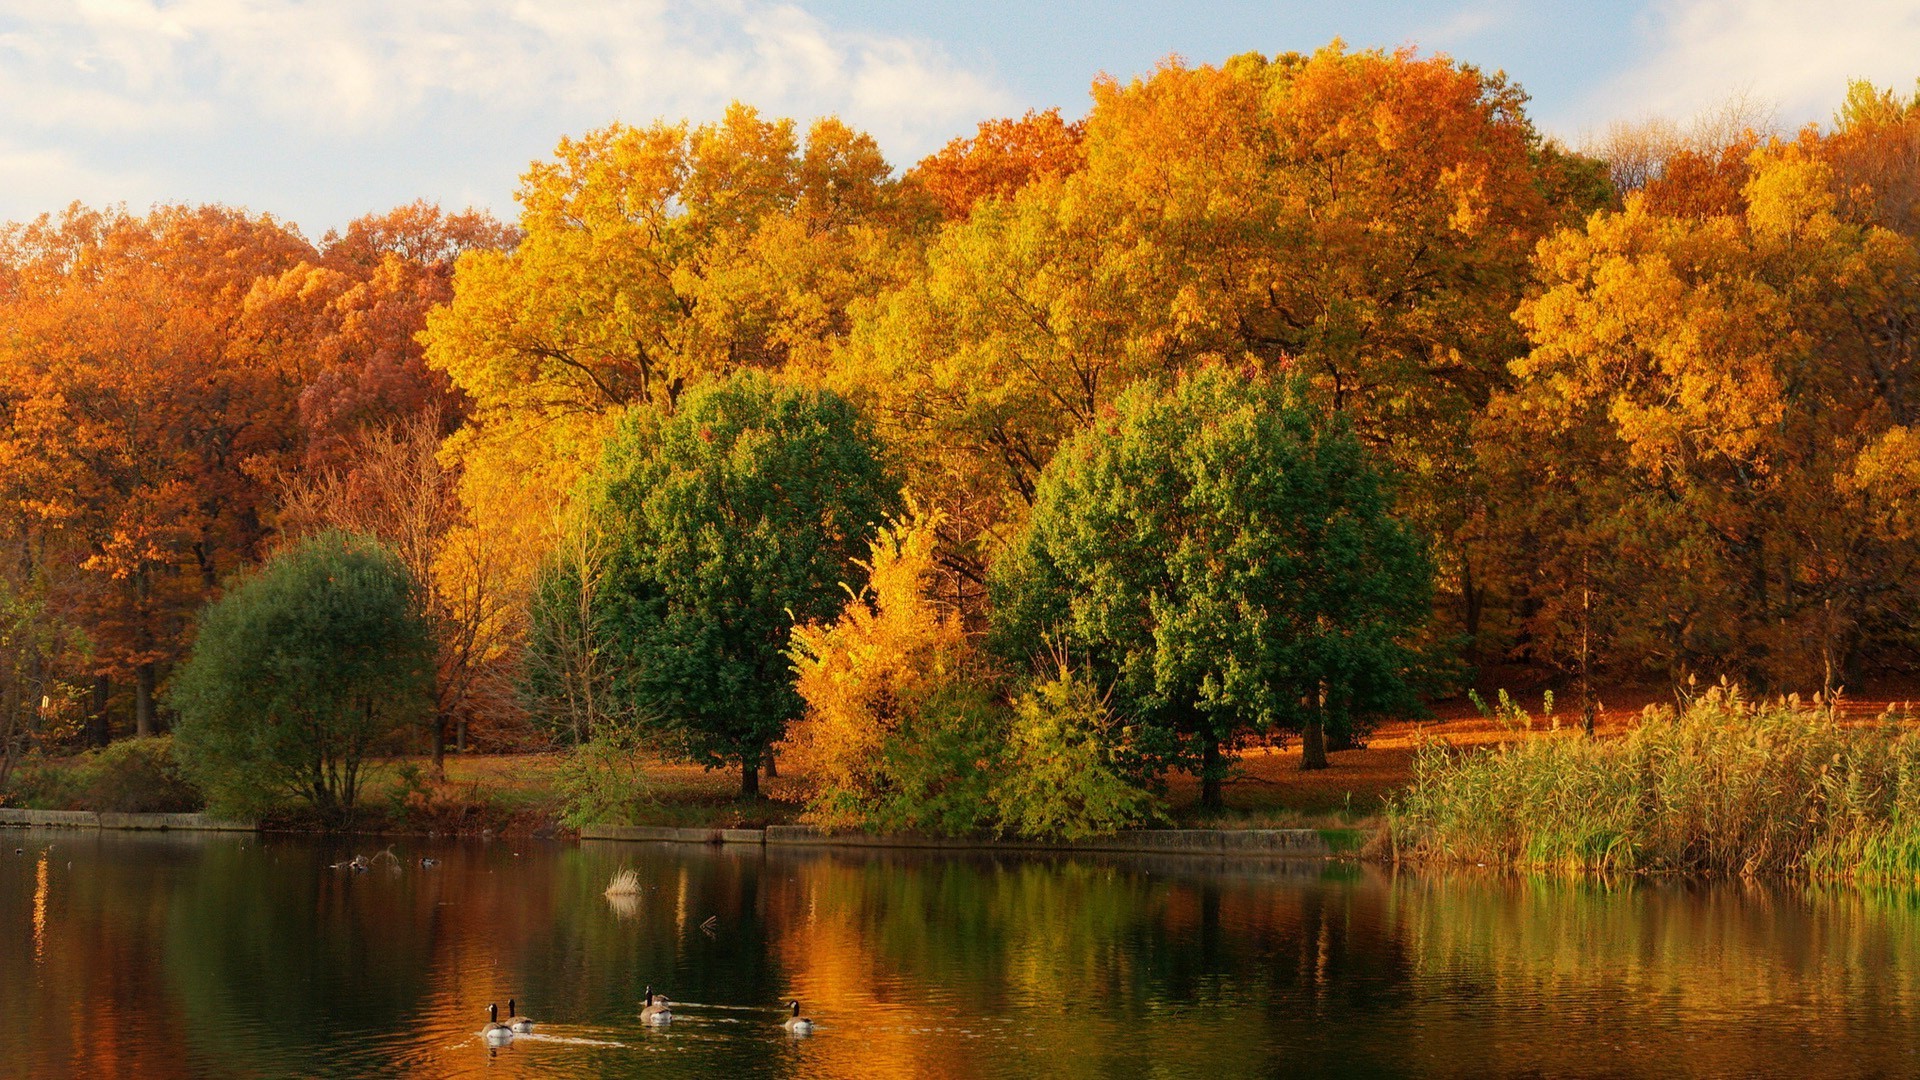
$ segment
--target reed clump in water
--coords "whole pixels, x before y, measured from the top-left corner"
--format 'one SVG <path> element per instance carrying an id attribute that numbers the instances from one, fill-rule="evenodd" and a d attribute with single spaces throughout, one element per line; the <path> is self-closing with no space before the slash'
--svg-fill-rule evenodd
<path id="1" fill-rule="evenodd" d="M 635 870 L 628 868 L 614 874 L 605 892 L 605 896 L 636 896 L 642 891 L 639 876 Z"/>
<path id="2" fill-rule="evenodd" d="M 1623 736 L 1605 739 L 1537 738 L 1463 755 L 1441 745 L 1425 746 L 1416 756 L 1413 785 L 1387 808 L 1387 837 L 1395 857 L 1578 872 L 1633 873 L 1799 874 L 1880 882 L 1920 883 L 1920 735 L 1889 713 L 1875 723 L 1843 726 L 1831 705 L 1790 699 L 1761 705 L 1749 704 L 1735 688 L 1720 686 L 1680 711 L 1651 709 Z"/>
<path id="3" fill-rule="evenodd" d="M 635 870 L 628 868 L 615 873 L 603 895 L 617 916 L 628 918 L 636 917 L 639 912 L 642 888 L 639 876 Z"/>

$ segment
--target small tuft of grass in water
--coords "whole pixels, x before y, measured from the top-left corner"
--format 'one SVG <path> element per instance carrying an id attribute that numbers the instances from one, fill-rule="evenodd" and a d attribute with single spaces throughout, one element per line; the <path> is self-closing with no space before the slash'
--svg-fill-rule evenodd
<path id="1" fill-rule="evenodd" d="M 614 874 L 605 892 L 607 897 L 628 896 L 638 896 L 641 891 L 640 878 L 635 870 L 628 868 Z"/>

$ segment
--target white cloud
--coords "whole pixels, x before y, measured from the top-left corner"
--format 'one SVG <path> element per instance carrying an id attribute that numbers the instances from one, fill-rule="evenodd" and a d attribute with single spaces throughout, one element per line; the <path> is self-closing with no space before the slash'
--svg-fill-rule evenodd
<path id="1" fill-rule="evenodd" d="M 1643 18 L 1652 50 L 1647 59 L 1609 82 L 1590 102 L 1588 115 L 1600 117 L 1651 115 L 1683 119 L 1714 109 L 1732 97 L 1774 104 L 1780 121 L 1790 128 L 1808 121 L 1826 122 L 1842 100 L 1849 79 L 1868 78 L 1882 86 L 1910 92 L 1920 71 L 1920 5 L 1911 0 L 1849 0 L 1843 3 L 1819 4 L 1796 0 L 1665 0 Z"/>
<path id="2" fill-rule="evenodd" d="M 381 157 L 396 151 L 411 157 L 393 201 L 471 188 L 474 167 L 511 178 L 527 161 L 496 159 L 619 119 L 642 124 L 656 117 L 716 118 L 729 100 L 742 99 L 770 114 L 806 118 L 831 112 L 877 136 L 896 162 L 906 164 L 986 117 L 1016 110 L 1012 95 L 926 41 L 839 29 L 778 0 L 321 0 L 0 0 L 0 134 L 21 152 L 57 156 L 74 168 L 127 179 L 120 197 L 137 204 L 159 198 L 230 199 L 308 219 L 324 198 L 294 189 L 301 175 L 321 184 L 350 155 L 360 170 L 402 167 Z M 32 212 L 18 193 L 0 188 L 0 217 Z M 285 192 L 255 190 L 275 175 L 294 186 Z M 264 152 L 286 157 L 278 172 L 254 159 Z M 158 177 L 173 177 L 169 190 L 145 190 Z"/>

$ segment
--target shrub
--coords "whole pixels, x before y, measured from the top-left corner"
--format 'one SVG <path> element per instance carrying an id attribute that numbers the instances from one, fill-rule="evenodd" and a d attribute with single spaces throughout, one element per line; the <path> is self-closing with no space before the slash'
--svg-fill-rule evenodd
<path id="1" fill-rule="evenodd" d="M 790 749 L 812 780 L 805 817 L 818 826 L 891 830 L 916 829 L 951 834 L 973 832 L 991 821 L 991 778 L 986 764 L 998 746 L 1005 719 L 992 698 L 987 668 L 968 640 L 959 614 L 929 598 L 938 514 L 913 511 L 883 530 L 872 543 L 869 584 L 831 625 L 803 625 L 793 631 L 792 656 L 806 710 L 790 735 Z"/>
<path id="2" fill-rule="evenodd" d="M 10 799 L 32 809 L 81 810 L 128 813 L 178 813 L 198 811 L 205 806 L 205 799 L 175 759 L 171 735 L 128 738 L 60 763 L 30 756 L 15 775 L 9 789 Z"/>
<path id="3" fill-rule="evenodd" d="M 202 612 L 192 654 L 177 678 L 171 698 L 181 717 L 176 732 L 181 760 L 220 811 L 252 817 L 287 793 L 307 799 L 325 816 L 352 810 L 367 757 L 397 731 L 431 713 L 434 650 L 405 567 L 390 549 L 370 538 L 325 532 L 284 550 Z"/>
<path id="4" fill-rule="evenodd" d="M 1026 838 L 1076 840 L 1113 833 L 1163 816 L 1156 797 L 1139 784 L 1123 763 L 1125 735 L 1091 682 L 1062 665 L 1057 677 L 1034 684 L 1015 700 L 1006 770 L 995 786 L 994 799 L 1002 829 Z"/>
<path id="5" fill-rule="evenodd" d="M 80 798 L 86 809 L 108 812 L 145 813 L 180 813 L 200 810 L 206 802 L 175 757 L 171 735 L 129 738 L 89 753 L 82 771 Z"/>
<path id="6" fill-rule="evenodd" d="M 1619 738 L 1542 737 L 1463 755 L 1435 743 L 1417 753 L 1412 788 L 1388 805 L 1388 836 L 1397 856 L 1574 871 L 1635 872 L 1790 873 L 1920 883 L 1920 735 L 1890 723 L 1843 727 L 1829 707 L 1803 707 L 1795 699 L 1759 707 L 1747 703 L 1732 688 L 1715 688 L 1681 712 L 1651 710 L 1634 729 Z"/>
<path id="7" fill-rule="evenodd" d="M 555 776 L 555 787 L 562 800 L 561 820 L 574 829 L 597 824 L 634 824 L 644 805 L 651 801 L 641 761 L 639 734 L 633 726 L 605 723 L 597 726 L 589 737 L 565 752 Z"/>

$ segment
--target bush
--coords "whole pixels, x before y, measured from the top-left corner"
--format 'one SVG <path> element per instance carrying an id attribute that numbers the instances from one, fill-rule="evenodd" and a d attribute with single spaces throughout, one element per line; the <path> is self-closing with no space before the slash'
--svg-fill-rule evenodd
<path id="1" fill-rule="evenodd" d="M 1920 883 L 1920 735 L 1893 724 L 1842 726 L 1830 708 L 1804 707 L 1792 700 L 1756 708 L 1731 688 L 1716 688 L 1681 712 L 1651 710 L 1633 730 L 1619 738 L 1541 737 L 1465 755 L 1431 744 L 1416 755 L 1413 786 L 1388 806 L 1388 836 L 1398 857 L 1591 872 L 1711 872 L 1735 875 L 1802 873 L 1818 877 Z"/>
<path id="2" fill-rule="evenodd" d="M 601 824 L 635 824 L 644 805 L 651 802 L 641 762 L 639 734 L 632 726 L 607 723 L 597 726 L 591 736 L 565 752 L 555 778 L 555 787 L 562 800 L 561 821 L 573 828 Z"/>
<path id="3" fill-rule="evenodd" d="M 393 551 L 371 538 L 324 532 L 281 552 L 201 612 L 193 653 L 176 679 L 171 698 L 181 717 L 176 732 L 181 760 L 221 812 L 254 817 L 284 794 L 305 798 L 326 817 L 352 810 L 367 757 L 402 729 L 431 713 L 434 651 L 409 574 Z"/>
<path id="4" fill-rule="evenodd" d="M 55 762 L 29 757 L 15 775 L 9 789 L 10 799 L 32 809 L 81 810 L 128 813 L 191 813 L 203 808 L 206 800 L 175 759 L 171 735 L 124 739 L 66 762 Z"/>
<path id="5" fill-rule="evenodd" d="M 1073 840 L 1105 835 L 1163 817 L 1156 797 L 1139 784 L 1123 764 L 1125 735 L 1090 682 L 1063 666 L 1055 678 L 1035 684 L 1016 699 L 1005 773 L 995 786 L 994 797 L 1002 829 L 1026 838 Z"/>
<path id="6" fill-rule="evenodd" d="M 790 748 L 813 782 L 807 798 L 807 821 L 826 827 L 929 831 L 953 835 L 976 831 L 992 821 L 990 761 L 999 745 L 1005 718 L 991 697 L 988 669 L 967 639 L 958 612 L 944 608 L 928 596 L 934 570 L 933 551 L 939 515 L 913 512 L 883 530 L 871 544 L 870 583 L 833 624 L 796 627 L 791 652 L 806 710 L 790 735 Z"/>
<path id="7" fill-rule="evenodd" d="M 162 735 L 121 740 L 87 755 L 81 798 L 87 809 L 108 812 L 143 813 L 181 813 L 202 810 L 206 800 L 174 756 L 172 736 Z"/>

